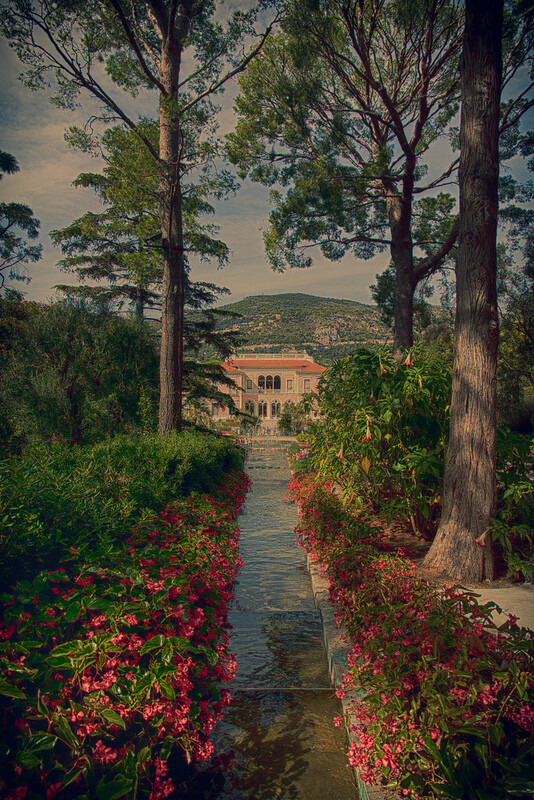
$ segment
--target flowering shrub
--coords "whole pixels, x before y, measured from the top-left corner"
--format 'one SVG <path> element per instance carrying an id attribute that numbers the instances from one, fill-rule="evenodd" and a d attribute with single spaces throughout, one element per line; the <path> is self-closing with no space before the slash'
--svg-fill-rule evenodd
<path id="1" fill-rule="evenodd" d="M 291 469 L 294 474 L 300 474 L 308 471 L 309 446 L 306 444 L 297 445 L 292 443 L 288 448 L 288 458 Z"/>
<path id="2" fill-rule="evenodd" d="M 324 479 L 334 481 L 341 492 L 345 503 L 389 523 L 394 519 L 411 528 L 414 533 L 431 539 L 436 532 L 441 511 L 442 479 L 448 434 L 450 394 L 450 367 L 436 356 L 414 348 L 402 363 L 389 358 L 386 348 L 377 351 L 359 350 L 349 358 L 334 363 L 321 379 L 317 396 L 321 417 L 311 426 L 309 466 Z M 534 539 L 534 524 L 532 475 L 533 439 L 501 429 L 498 436 L 497 476 L 499 485 L 498 514 L 492 525 L 492 534 L 498 556 L 506 565 L 510 577 L 534 577 L 532 546 Z"/>
<path id="3" fill-rule="evenodd" d="M 323 477 L 337 482 L 349 504 L 391 520 L 396 515 L 407 521 L 416 533 L 432 534 L 439 517 L 442 473 L 448 426 L 448 405 L 450 401 L 450 368 L 429 356 L 408 357 L 402 362 L 392 360 L 383 347 L 380 351 L 359 350 L 349 358 L 334 362 L 321 379 L 317 399 L 321 414 L 319 421 L 312 426 L 310 459 L 313 469 Z"/>
<path id="4" fill-rule="evenodd" d="M 210 732 L 230 696 L 221 686 L 233 679 L 235 661 L 227 652 L 226 614 L 233 578 L 240 564 L 235 517 L 249 485 L 243 473 L 232 473 L 214 497 L 194 495 L 176 500 L 158 515 L 148 515 L 123 539 L 94 552 L 92 558 L 72 547 L 70 560 L 61 567 L 16 584 L 13 591 L 3 596 L 3 620 L 0 624 L 0 684 L 2 727 L 5 732 L 2 756 L 0 795 L 5 800 L 96 797 L 100 800 L 143 797 L 158 800 L 172 794 L 175 787 L 166 762 L 173 748 L 180 748 L 186 760 L 203 760 L 211 756 Z"/>
<path id="5" fill-rule="evenodd" d="M 362 701 L 354 704 L 350 726 L 353 740 L 347 756 L 364 781 L 397 787 L 401 796 L 416 800 L 420 798 L 454 798 L 458 800 L 498 800 L 504 797 L 531 798 L 534 792 L 532 769 L 534 751 L 534 642 L 532 632 L 518 627 L 513 617 L 498 628 L 491 620 L 492 602 L 480 607 L 475 594 L 456 587 L 438 589 L 416 577 L 414 565 L 400 555 L 387 554 L 375 529 L 371 531 L 366 521 L 344 508 L 330 486 L 310 476 L 293 478 L 290 489 L 299 506 L 300 520 L 298 530 L 301 543 L 321 564 L 331 584 L 331 595 L 348 630 L 352 647 L 344 690 L 357 689 Z"/>
<path id="6" fill-rule="evenodd" d="M 40 569 L 52 569 L 70 559 L 70 547 L 74 545 L 90 554 L 96 547 L 105 547 L 122 538 L 123 532 L 136 524 L 141 510 L 149 508 L 157 512 L 176 497 L 193 492 L 211 492 L 229 470 L 241 468 L 244 455 L 228 439 L 192 430 L 161 437 L 150 434 L 128 437 L 123 435 L 88 448 L 68 448 L 59 442 L 29 450 L 21 457 L 0 462 L 0 565 L 3 586 L 23 577 L 31 579 Z"/>

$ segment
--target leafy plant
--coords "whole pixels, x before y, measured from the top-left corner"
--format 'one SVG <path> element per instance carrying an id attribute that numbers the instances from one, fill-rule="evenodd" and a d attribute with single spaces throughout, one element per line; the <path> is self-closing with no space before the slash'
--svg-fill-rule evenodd
<path id="1" fill-rule="evenodd" d="M 0 624 L 0 704 L 5 734 L 1 763 L 2 780 L 0 796 L 11 799 L 27 796 L 74 798 L 165 798 L 175 791 L 167 760 L 172 750 L 179 750 L 187 761 L 208 759 L 212 749 L 208 736 L 230 695 L 218 687 L 232 679 L 236 663 L 227 651 L 228 637 L 224 626 L 233 578 L 240 564 L 235 519 L 249 482 L 241 472 L 229 475 L 213 497 L 194 495 L 176 500 L 158 515 L 146 516 L 121 539 L 103 545 L 97 541 L 89 552 L 72 546 L 68 561 L 50 571 L 42 571 L 31 580 L 20 581 L 3 598 L 3 620 Z"/>
<path id="2" fill-rule="evenodd" d="M 31 577 L 42 568 L 51 569 L 69 559 L 70 548 L 74 546 L 89 555 L 92 549 L 123 537 L 126 530 L 148 509 L 157 512 L 172 500 L 195 491 L 211 492 L 228 472 L 242 465 L 243 455 L 230 440 L 212 434 L 185 431 L 164 437 L 148 434 L 133 437 L 119 436 L 90 448 L 69 448 L 60 442 L 27 450 L 22 457 L 0 462 L 0 561 L 4 586 L 20 576 Z"/>
<path id="3" fill-rule="evenodd" d="M 507 577 L 522 578 L 534 578 L 534 489 L 531 477 L 533 462 L 533 449 L 534 441 L 533 437 L 517 434 L 507 428 L 500 428 L 498 432 L 497 446 L 499 489 L 499 502 L 497 515 L 492 524 L 491 534 L 507 567 Z"/>
<path id="4" fill-rule="evenodd" d="M 365 509 L 389 521 L 395 517 L 405 520 L 416 533 L 433 534 L 439 517 L 441 494 L 441 479 L 448 424 L 448 403 L 450 391 L 450 368 L 435 357 L 423 356 L 420 349 L 414 349 L 404 362 L 392 361 L 386 348 L 377 351 L 359 350 L 350 358 L 333 363 L 321 381 L 317 396 L 320 412 L 319 421 L 311 428 L 311 464 L 322 477 L 336 482 L 341 488 L 345 502 L 361 510 Z"/>
<path id="5" fill-rule="evenodd" d="M 402 796 L 415 800 L 436 798 L 494 800 L 504 797 L 529 798 L 534 790 L 531 767 L 534 748 L 534 643 L 530 631 L 520 628 L 512 615 L 499 627 L 490 618 L 496 604 L 478 605 L 476 594 L 457 587 L 435 587 L 416 577 L 414 565 L 400 555 L 385 552 L 376 533 L 362 517 L 342 504 L 331 486 L 311 475 L 292 480 L 291 491 L 300 508 L 298 534 L 305 549 L 319 561 L 330 582 L 332 597 L 349 632 L 352 649 L 344 689 L 355 689 L 361 700 L 354 702 L 349 723 L 352 741 L 347 756 L 364 781 L 398 787 Z"/>

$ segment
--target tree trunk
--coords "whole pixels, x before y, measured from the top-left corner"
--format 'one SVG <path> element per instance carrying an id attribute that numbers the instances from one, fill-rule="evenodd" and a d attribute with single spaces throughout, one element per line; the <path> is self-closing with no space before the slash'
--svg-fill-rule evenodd
<path id="1" fill-rule="evenodd" d="M 409 349 L 413 344 L 413 302 L 415 287 L 414 279 L 413 244 L 411 233 L 411 202 L 398 195 L 390 196 L 387 205 L 391 238 L 391 255 L 395 272 L 394 317 L 394 348 L 398 356 L 402 348 Z"/>
<path id="2" fill-rule="evenodd" d="M 164 164 L 161 182 L 161 225 L 164 260 L 162 290 L 162 315 L 160 361 L 160 376 L 159 435 L 167 434 L 175 428 L 181 430 L 182 420 L 183 356 L 184 298 L 185 272 L 183 240 L 182 203 L 179 168 L 180 158 L 180 130 L 176 110 L 181 54 L 180 46 L 171 32 L 162 44 L 160 79 L 168 95 L 160 100 L 160 157 Z"/>
<path id="3" fill-rule="evenodd" d="M 143 320 L 144 314 L 144 299 L 145 293 L 143 289 L 138 285 L 136 287 L 135 314 L 136 318 L 139 321 Z"/>
<path id="4" fill-rule="evenodd" d="M 469 583 L 493 578 L 493 552 L 489 528 L 496 509 L 496 374 L 498 331 L 496 292 L 496 253 L 499 109 L 502 65 L 501 48 L 503 0 L 466 0 L 466 17 L 462 63 L 462 110 L 460 140 L 460 214 L 456 293 L 455 348 L 451 408 L 450 438 L 445 467 L 443 509 L 438 531 L 422 567 L 447 575 L 454 580 Z"/>

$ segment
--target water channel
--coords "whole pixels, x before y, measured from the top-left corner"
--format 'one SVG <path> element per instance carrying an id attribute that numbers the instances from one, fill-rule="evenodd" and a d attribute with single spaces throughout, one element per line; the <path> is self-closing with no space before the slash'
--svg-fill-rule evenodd
<path id="1" fill-rule="evenodd" d="M 341 713 L 340 703 L 329 683 L 320 616 L 314 605 L 312 590 L 303 552 L 295 540 L 297 508 L 284 502 L 289 476 L 285 443 L 274 440 L 259 441 L 252 448 L 246 467 L 253 484 L 239 522 L 241 530 L 240 549 L 244 565 L 239 574 L 229 621 L 231 625 L 230 651 L 236 654 L 238 669 L 231 687 L 232 703 L 211 736 L 216 750 L 212 765 L 196 776 L 186 797 L 200 800 L 355 800 L 357 796 L 353 775 L 346 763 L 347 742 L 344 730 L 334 727 L 332 719 Z"/>

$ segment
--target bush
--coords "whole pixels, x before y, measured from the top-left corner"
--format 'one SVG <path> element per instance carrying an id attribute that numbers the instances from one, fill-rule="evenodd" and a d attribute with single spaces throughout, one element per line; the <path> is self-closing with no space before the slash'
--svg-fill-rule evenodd
<path id="1" fill-rule="evenodd" d="M 309 468 L 309 448 L 307 445 L 297 444 L 290 444 L 288 448 L 288 457 L 291 469 L 294 474 L 304 474 L 308 472 Z"/>
<path id="2" fill-rule="evenodd" d="M 450 399 L 450 369 L 434 356 L 408 356 L 404 362 L 392 361 L 384 348 L 376 352 L 359 350 L 350 358 L 334 363 L 321 380 L 318 391 L 321 418 L 311 429 L 311 461 L 314 468 L 322 477 L 333 480 L 341 489 L 346 503 L 361 510 L 365 509 L 390 521 L 396 516 L 406 520 L 415 532 L 432 536 L 436 528 L 440 511 L 442 474 L 448 429 L 448 407 Z"/>
<path id="3" fill-rule="evenodd" d="M 496 544 L 497 552 L 507 568 L 507 577 L 532 579 L 534 575 L 534 485 L 532 481 L 534 439 L 530 436 L 522 435 L 501 427 L 498 431 L 497 446 L 498 506 L 497 516 L 492 524 L 492 537 Z"/>
<path id="4" fill-rule="evenodd" d="M 319 560 L 331 585 L 331 594 L 349 631 L 352 648 L 345 688 L 355 689 L 362 700 L 354 705 L 350 728 L 353 740 L 347 756 L 365 781 L 397 787 L 406 798 L 448 798 L 452 800 L 500 800 L 504 797 L 531 798 L 534 791 L 531 766 L 534 753 L 534 642 L 530 631 L 518 627 L 514 616 L 498 627 L 490 620 L 495 604 L 478 605 L 475 594 L 455 587 L 439 589 L 416 577 L 414 565 L 402 556 L 387 553 L 365 520 L 343 508 L 331 487 L 310 476 L 292 481 L 291 491 L 299 506 L 299 538 L 308 551 Z"/>
<path id="5" fill-rule="evenodd" d="M 394 519 L 409 527 L 415 533 L 431 539 L 437 529 L 441 512 L 442 480 L 448 436 L 450 391 L 450 370 L 447 360 L 443 361 L 427 347 L 425 351 L 417 349 L 402 362 L 390 361 L 384 348 L 377 352 L 361 350 L 349 359 L 335 363 L 325 374 L 319 386 L 317 399 L 322 416 L 312 427 L 309 438 L 311 445 L 309 462 L 315 473 L 336 484 L 346 505 L 389 523 Z M 500 570 L 515 578 L 534 576 L 534 492 L 532 484 L 532 438 L 502 428 L 498 430 L 497 477 L 499 486 L 498 513 L 492 525 L 493 538 L 496 543 Z"/>
<path id="6" fill-rule="evenodd" d="M 226 616 L 233 580 L 240 563 L 235 519 L 249 482 L 242 473 L 227 476 L 215 498 L 197 495 L 175 500 L 162 512 L 124 531 L 124 537 L 103 547 L 97 542 L 88 553 L 72 547 L 67 563 L 59 562 L 54 570 L 41 572 L 31 580 L 18 581 L 10 593 L 3 595 L 3 620 L 0 624 L 0 700 L 4 737 L 0 750 L 0 796 L 9 800 L 25 797 L 98 798 L 163 798 L 175 793 L 174 777 L 166 761 L 173 750 L 179 762 L 207 759 L 213 751 L 208 734 L 231 697 L 220 685 L 232 680 L 236 661 L 229 655 Z"/>
<path id="7" fill-rule="evenodd" d="M 69 448 L 59 442 L 29 450 L 19 459 L 13 458 L 0 463 L 0 565 L 5 583 L 22 576 L 31 576 L 43 568 L 50 568 L 69 560 L 69 548 L 75 546 L 85 553 L 121 537 L 131 524 L 149 509 L 157 511 L 176 497 L 189 495 L 192 491 L 209 492 L 219 483 L 224 474 L 242 465 L 243 455 L 230 440 L 208 434 L 188 432 L 161 437 L 150 434 L 131 437 L 120 436 L 90 448 Z"/>
<path id="8" fill-rule="evenodd" d="M 157 355 L 152 333 L 146 324 L 115 316 L 105 311 L 94 312 L 82 302 L 64 301 L 45 306 L 29 315 L 23 324 L 14 328 L 9 350 L 0 350 L 0 398 L 4 423 L 0 425 L 8 447 L 14 450 L 35 440 L 44 441 L 59 437 L 73 445 L 90 444 L 116 434 L 139 430 L 145 422 L 142 412 L 153 399 L 157 382 Z"/>

